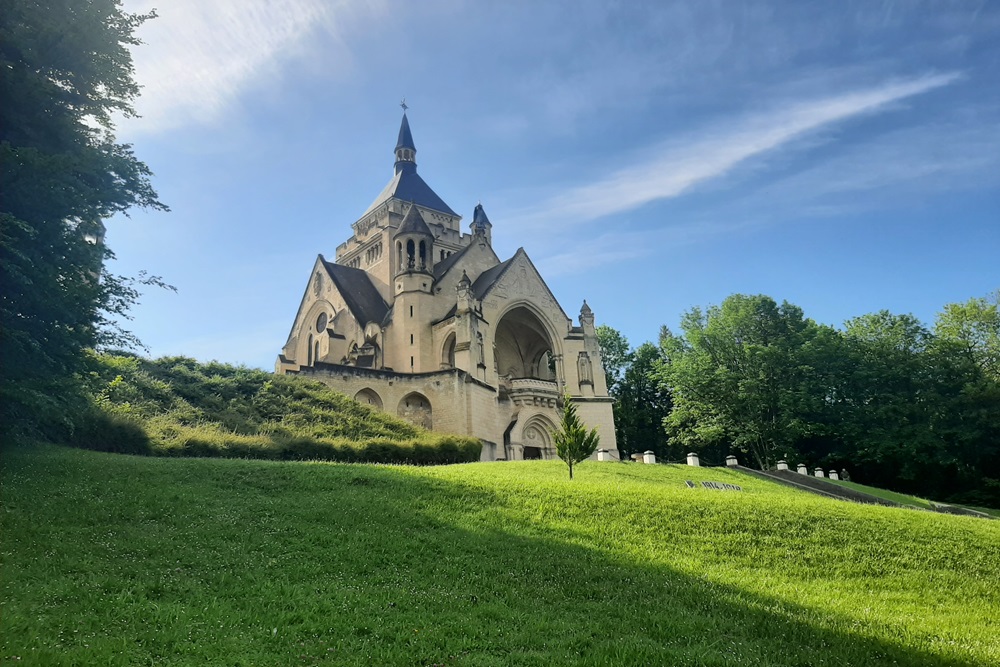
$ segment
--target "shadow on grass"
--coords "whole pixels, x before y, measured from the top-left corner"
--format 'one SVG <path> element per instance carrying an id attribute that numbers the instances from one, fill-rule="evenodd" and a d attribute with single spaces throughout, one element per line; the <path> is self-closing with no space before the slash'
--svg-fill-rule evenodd
<path id="1" fill-rule="evenodd" d="M 76 454 L 71 468 L 62 449 L 36 455 L 26 451 L 4 462 L 4 534 L 14 541 L 3 553 L 3 579 L 23 585 L 6 597 L 1 659 L 22 655 L 42 663 L 285 664 L 543 665 L 570 664 L 729 665 L 887 665 L 968 667 L 977 663 L 926 652 L 891 637 L 904 631 L 877 620 L 865 623 L 712 582 L 666 567 L 646 566 L 561 540 L 558 534 L 502 514 L 510 500 L 492 492 L 385 467 L 202 460 L 140 459 L 90 453 Z M 57 645 L 69 625 L 88 642 L 67 638 Z"/>

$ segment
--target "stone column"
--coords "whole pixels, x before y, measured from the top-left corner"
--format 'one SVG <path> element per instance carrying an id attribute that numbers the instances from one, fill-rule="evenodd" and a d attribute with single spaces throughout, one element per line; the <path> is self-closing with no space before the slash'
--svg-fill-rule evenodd
<path id="1" fill-rule="evenodd" d="M 696 467 L 700 466 L 699 458 L 697 453 L 692 452 L 687 455 L 687 465 Z"/>
<path id="2" fill-rule="evenodd" d="M 824 471 L 820 468 L 818 467 L 814 469 L 814 476 L 818 478 L 824 478 L 825 476 Z"/>
<path id="3" fill-rule="evenodd" d="M 646 450 L 643 455 L 643 462 L 646 464 L 655 464 L 656 460 L 655 453 L 650 450 Z"/>
<path id="4" fill-rule="evenodd" d="M 789 468 L 786 461 L 780 459 L 777 463 L 777 470 L 780 471 L 785 471 L 789 470 Z"/>
<path id="5" fill-rule="evenodd" d="M 808 470 L 806 465 L 802 463 L 800 463 L 797 467 L 797 472 L 800 474 L 804 475 L 808 475 Z"/>
<path id="6" fill-rule="evenodd" d="M 737 457 L 733 455 L 726 456 L 726 463 L 727 467 L 733 467 L 738 466 L 738 462 Z"/>

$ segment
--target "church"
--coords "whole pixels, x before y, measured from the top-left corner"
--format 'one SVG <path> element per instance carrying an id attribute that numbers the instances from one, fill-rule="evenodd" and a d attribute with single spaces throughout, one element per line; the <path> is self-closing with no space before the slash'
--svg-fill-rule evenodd
<path id="1" fill-rule="evenodd" d="M 563 397 L 569 395 L 585 425 L 598 428 L 601 449 L 618 459 L 612 411 L 591 310 L 584 300 L 576 325 L 562 308 L 522 247 L 502 262 L 492 248 L 493 226 L 481 204 L 475 206 L 469 232 L 462 232 L 460 216 L 434 192 L 417 172 L 416 150 L 404 104 L 392 179 L 352 226 L 351 238 L 337 247 L 333 262 L 319 254 L 311 271 L 288 338 L 276 361 L 276 373 L 296 374 L 321 381 L 359 401 L 429 429 L 475 437 L 483 441 L 482 460 L 548 459 L 556 456 L 552 433 L 559 427 Z"/>

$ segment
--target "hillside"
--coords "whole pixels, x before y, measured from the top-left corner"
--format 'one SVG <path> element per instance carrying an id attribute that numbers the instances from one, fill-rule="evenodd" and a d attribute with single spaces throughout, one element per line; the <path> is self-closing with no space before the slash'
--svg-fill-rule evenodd
<path id="1" fill-rule="evenodd" d="M 216 362 L 202 363 L 186 357 L 166 357 L 153 360 L 126 354 L 92 354 L 86 385 L 93 404 L 90 415 L 59 440 L 84 448 L 125 453 L 183 456 L 359 461 L 402 463 L 452 463 L 480 460 L 481 442 L 472 438 L 426 431 L 390 414 L 362 405 L 319 382 Z"/>
<path id="2" fill-rule="evenodd" d="M 675 665 L 991 665 L 1000 663 L 1000 522 L 833 501 L 722 469 L 587 462 L 570 483 L 560 462 L 519 462 L 429 467 L 135 457 L 43 446 L 6 449 L 2 461 L 2 616 L 0 660 L 17 664 L 442 665 L 670 664 Z M 689 489 L 684 480 L 736 483 L 743 491 Z"/>

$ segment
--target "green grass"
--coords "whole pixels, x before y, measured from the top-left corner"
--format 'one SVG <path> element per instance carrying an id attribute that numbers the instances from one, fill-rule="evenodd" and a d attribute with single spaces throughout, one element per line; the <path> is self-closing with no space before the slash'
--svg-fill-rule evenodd
<path id="1" fill-rule="evenodd" d="M 824 481 L 851 489 L 906 506 L 930 510 L 933 509 L 931 502 L 921 498 L 874 487 L 864 485 L 853 482 L 826 478 Z"/>
<path id="2" fill-rule="evenodd" d="M 968 666 L 1000 664 L 1000 522 L 846 503 L 796 491 L 729 470 L 586 462 L 571 483 L 561 462 L 511 462 L 425 467 L 134 457 L 47 446 L 9 448 L 2 453 L 0 663 L 44 665 L 836 665 Z M 736 483 L 742 493 L 686 488 L 684 479 Z"/>

